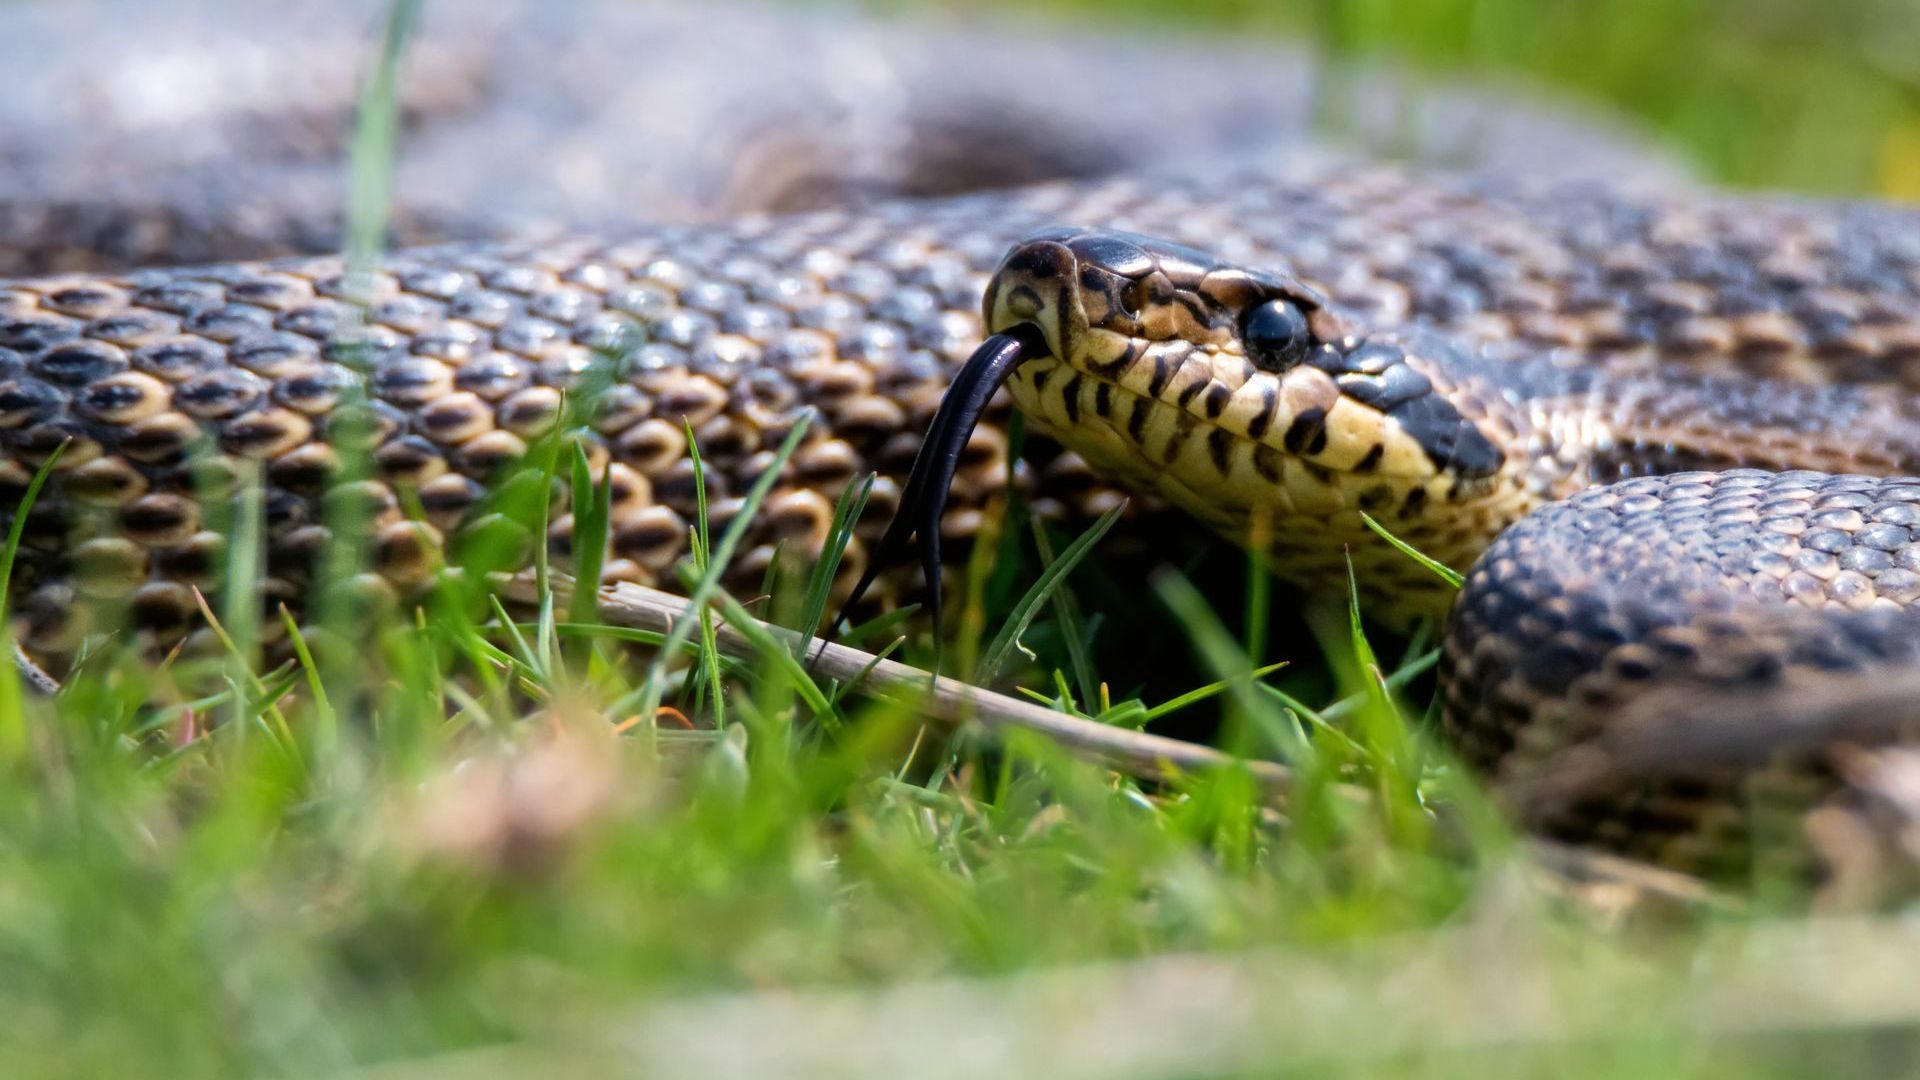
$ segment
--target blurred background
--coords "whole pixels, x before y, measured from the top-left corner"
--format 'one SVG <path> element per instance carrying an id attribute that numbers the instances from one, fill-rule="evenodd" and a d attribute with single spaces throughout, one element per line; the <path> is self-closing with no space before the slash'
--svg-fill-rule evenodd
<path id="1" fill-rule="evenodd" d="M 1912 0 L 1192 0 L 991 0 L 999 8 L 1042 9 L 1064 17 L 1157 28 L 1199 26 L 1305 39 L 1348 60 L 1396 59 L 1424 73 L 1518 74 L 1561 86 L 1616 108 L 1670 138 L 1709 178 L 1732 184 L 1790 188 L 1810 192 L 1920 198 L 1920 4 Z M 930 5 L 956 11 L 979 7 L 964 0 L 936 0 Z M 921 0 L 883 0 L 895 10 L 931 6 Z"/>

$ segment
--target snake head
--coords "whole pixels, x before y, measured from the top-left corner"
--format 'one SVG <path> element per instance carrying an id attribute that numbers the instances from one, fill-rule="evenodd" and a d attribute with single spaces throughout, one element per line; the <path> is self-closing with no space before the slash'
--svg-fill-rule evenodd
<path id="1" fill-rule="evenodd" d="M 1519 507 L 1504 444 L 1514 439 L 1515 427 L 1498 402 L 1456 377 L 1461 365 L 1445 343 L 1402 331 L 1373 332 L 1329 305 L 1318 293 L 1284 274 L 1237 266 L 1185 245 L 1111 230 L 1059 229 L 1034 235 L 1013 248 L 998 267 L 984 296 L 984 319 L 991 334 L 1025 331 L 1044 339 L 1047 355 L 1012 366 L 1005 385 L 1030 421 L 1122 484 L 1157 492 L 1237 541 L 1264 538 L 1282 572 L 1301 579 L 1339 572 L 1347 549 L 1359 557 L 1380 544 L 1360 519 L 1363 511 L 1443 561 L 1464 565 Z"/>
<path id="2" fill-rule="evenodd" d="M 879 570 L 917 546 L 935 614 L 939 606 L 939 523 L 959 455 L 990 398 L 1003 384 L 1032 422 L 1105 474 L 1136 490 L 1156 492 L 1234 540 L 1266 549 L 1277 572 L 1308 582 L 1342 581 L 1349 552 L 1394 604 L 1387 613 L 1442 609 L 1449 595 L 1432 575 L 1381 541 L 1362 521 L 1367 513 L 1434 558 L 1463 569 L 1504 525 L 1526 511 L 1538 496 L 1499 447 L 1518 438 L 1512 409 L 1455 377 L 1443 342 L 1363 332 L 1304 284 L 1282 274 L 1236 266 L 1184 245 L 1112 230 L 1054 229 L 1014 245 L 991 279 L 982 303 L 989 337 L 954 377 L 905 485 L 899 508 L 853 596 L 861 595 Z"/>

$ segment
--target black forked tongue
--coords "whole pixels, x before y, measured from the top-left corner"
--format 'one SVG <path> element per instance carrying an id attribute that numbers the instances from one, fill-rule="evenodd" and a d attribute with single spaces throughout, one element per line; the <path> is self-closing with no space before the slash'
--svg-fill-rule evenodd
<path id="1" fill-rule="evenodd" d="M 833 622 L 837 627 L 883 571 L 904 561 L 915 540 L 928 589 L 928 605 L 935 631 L 937 671 L 941 606 L 941 576 L 940 525 L 961 456 L 992 396 L 1022 362 L 1049 353 L 1048 345 L 1038 328 L 1024 324 L 987 338 L 966 361 L 942 399 L 907 478 L 896 513 L 872 553 L 867 568 Z"/>

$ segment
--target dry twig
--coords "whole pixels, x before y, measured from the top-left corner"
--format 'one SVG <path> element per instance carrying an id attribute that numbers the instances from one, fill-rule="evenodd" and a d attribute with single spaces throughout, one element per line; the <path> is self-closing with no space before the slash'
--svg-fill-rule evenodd
<path id="1" fill-rule="evenodd" d="M 1269 795 L 1281 792 L 1291 779 L 1288 770 L 1277 762 L 1239 759 L 1206 746 L 1099 723 L 944 677 L 935 680 L 925 671 L 842 645 L 814 642 L 806 662 L 820 676 L 855 684 L 862 694 L 920 710 L 930 719 L 952 724 L 969 724 L 996 737 L 1012 731 L 1029 731 L 1077 755 L 1138 778 L 1156 780 L 1226 768 L 1244 768 Z M 685 599 L 663 591 L 622 583 L 601 590 L 599 614 L 609 624 L 663 633 L 689 610 Z M 717 626 L 717 646 L 724 654 L 747 659 L 759 657 L 761 649 L 731 625 Z M 505 591 L 516 600 L 526 601 L 538 598 L 532 581 L 523 576 L 511 579 Z M 763 624 L 765 631 L 786 647 L 799 645 L 800 636 L 788 630 Z M 550 585 L 563 596 L 570 590 L 570 582 L 553 578 Z"/>

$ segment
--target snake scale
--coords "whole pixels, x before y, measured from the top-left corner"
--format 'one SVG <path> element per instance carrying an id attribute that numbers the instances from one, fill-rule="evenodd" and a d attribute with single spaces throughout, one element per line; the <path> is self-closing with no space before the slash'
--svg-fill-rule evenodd
<path id="1" fill-rule="evenodd" d="M 54 448 L 65 447 L 11 586 L 21 641 L 52 664 L 116 627 L 158 648 L 205 638 L 191 588 L 218 588 L 230 555 L 213 507 L 254 474 L 264 481 L 264 603 L 298 602 L 330 540 L 328 507 L 355 499 L 374 559 L 356 595 L 394 604 L 427 587 L 452 541 L 488 515 L 488 482 L 561 423 L 568 395 L 613 363 L 582 442 L 612 484 L 608 578 L 671 585 L 695 506 L 691 428 L 721 524 L 806 409 L 814 419 L 743 545 L 736 581 L 758 583 L 776 552 L 817 550 L 848 481 L 877 471 L 873 500 L 842 569 L 844 595 L 894 514 L 928 511 L 907 475 L 946 390 L 990 332 L 1010 391 L 943 437 L 954 469 L 935 536 L 972 536 L 1014 473 L 1038 512 L 1073 527 L 1135 491 L 1176 550 L 1197 525 L 1163 529 L 1172 506 L 1240 543 L 1257 536 L 1278 573 L 1314 590 L 1344 590 L 1350 558 L 1367 612 L 1392 624 L 1444 614 L 1443 722 L 1455 748 L 1495 780 L 1526 827 L 1700 870 L 1743 858 L 1769 805 L 1806 824 L 1839 806 L 1863 821 L 1907 810 L 1920 587 L 1920 213 L 1894 206 L 1701 193 L 1632 161 L 1616 132 L 1552 142 L 1569 125 L 1532 114 L 1509 134 L 1466 104 L 1475 169 L 1379 164 L 1313 150 L 1276 93 L 1228 94 L 1285 66 L 1241 55 L 1202 71 L 1211 46 L 1161 42 L 1154 54 L 1189 84 L 1116 117 L 1132 44 L 1095 42 L 1089 93 L 1034 105 L 1029 38 L 955 30 L 874 79 L 833 60 L 831 138 L 794 121 L 801 94 L 729 143 L 716 124 L 743 111 L 738 96 L 693 94 L 664 109 L 620 42 L 659 42 L 662 23 L 611 8 L 577 24 L 516 8 L 457 4 L 424 32 L 403 115 L 419 153 L 401 157 L 395 237 L 418 242 L 357 281 L 326 250 L 337 236 L 336 153 L 355 72 L 324 35 L 215 8 L 224 37 L 187 18 L 150 24 L 129 4 L 123 30 L 7 106 L 0 258 L 17 277 L 0 283 L 0 479 L 13 503 Z M 58 56 L 69 14 L 17 9 L 7 48 Z M 1011 464 L 1004 424 L 1007 397 L 1062 448 Z M 1459 595 L 1365 527 L 1361 513 L 1468 577 Z M 948 104 L 862 113 L 875 87 Z M 360 48 L 365 22 L 327 5 L 318 23 Z M 717 62 L 654 47 L 658 80 Z M 537 174 L 541 137 L 574 152 L 565 173 Z M 769 72 L 807 50 L 774 48 L 731 70 Z M 497 168 L 457 167 L 490 145 Z"/>

